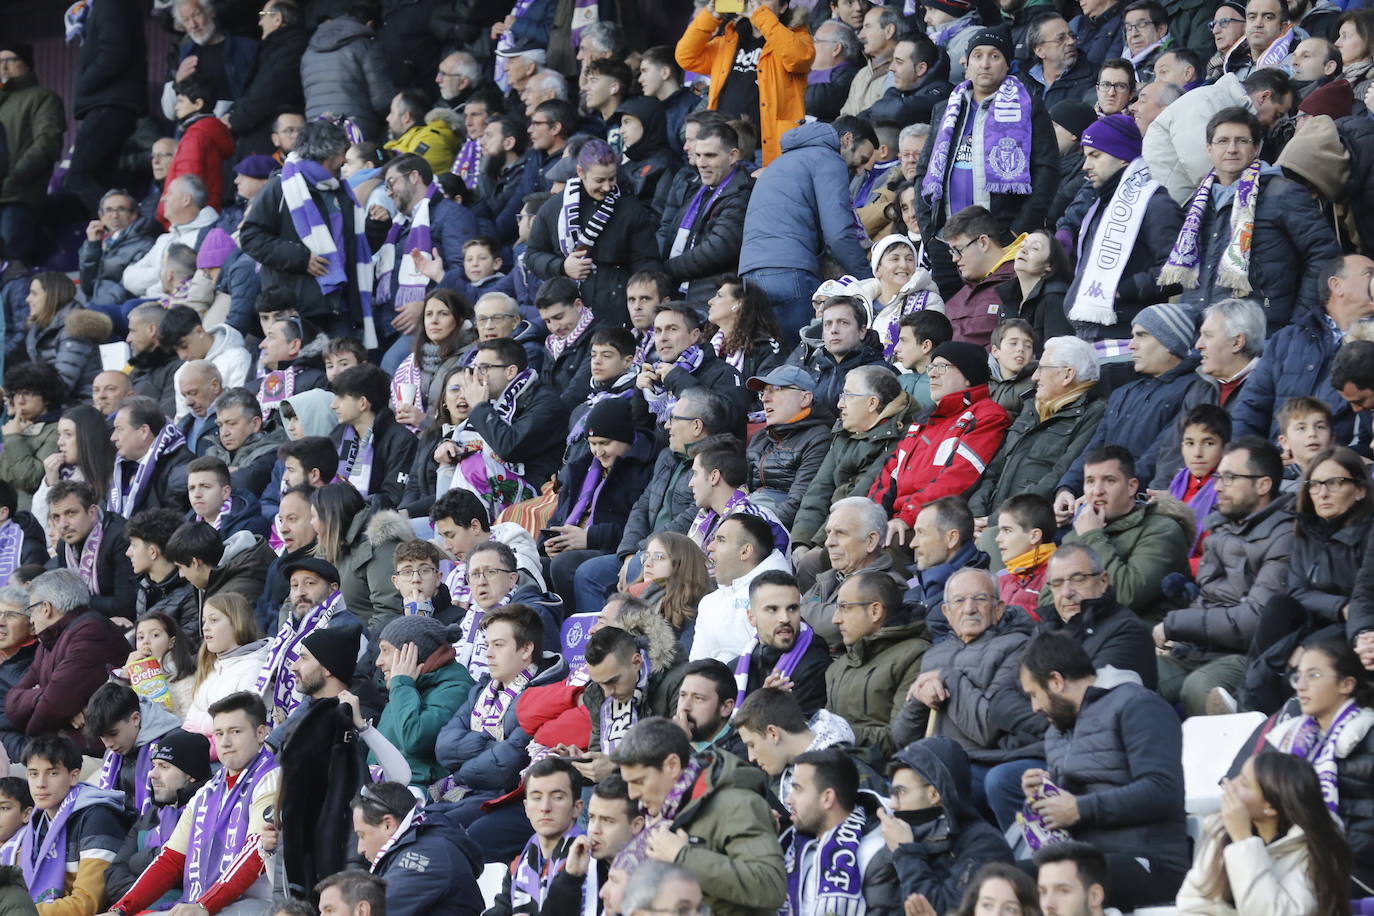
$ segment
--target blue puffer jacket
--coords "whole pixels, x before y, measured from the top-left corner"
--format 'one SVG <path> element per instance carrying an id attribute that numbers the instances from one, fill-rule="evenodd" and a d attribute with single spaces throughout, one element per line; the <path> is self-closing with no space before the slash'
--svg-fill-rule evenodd
<path id="1" fill-rule="evenodd" d="M 1333 441 L 1345 443 L 1353 441 L 1359 419 L 1342 396 L 1330 385 L 1330 369 L 1338 344 L 1325 319 L 1325 312 L 1304 311 L 1299 313 L 1292 324 L 1280 330 L 1266 341 L 1263 355 L 1245 383 L 1231 408 L 1235 436 L 1250 434 L 1272 439 L 1279 433 L 1276 417 L 1277 410 L 1287 399 L 1299 396 L 1317 397 L 1329 406 L 1333 416 Z"/>
<path id="2" fill-rule="evenodd" d="M 852 210 L 848 170 L 839 153 L 839 136 L 830 125 L 814 121 L 789 130 L 781 139 L 782 154 L 761 174 L 754 188 L 745 217 L 739 272 L 743 274 L 753 269 L 790 268 L 820 275 L 821 257 L 827 246 L 845 273 L 863 279 L 873 276 L 860 242 L 861 230 Z"/>
<path id="3" fill-rule="evenodd" d="M 476 880 L 483 867 L 481 850 L 458 823 L 448 816 L 454 807 L 445 803 L 425 805 L 421 814 L 374 866 L 374 871 L 386 884 L 386 912 L 392 916 L 475 916 L 482 912 L 482 896 Z"/>
<path id="4" fill-rule="evenodd" d="M 514 789 L 520 783 L 520 771 L 528 764 L 527 748 L 532 737 L 519 726 L 515 701 L 507 704 L 502 721 L 504 740 L 498 740 L 486 732 L 471 728 L 471 715 L 476 704 L 486 693 L 491 680 L 488 674 L 470 691 L 467 699 L 440 732 L 436 744 L 436 755 L 439 763 L 453 774 L 457 782 L 470 788 L 474 794 L 496 797 Z M 545 652 L 540 662 L 541 668 L 525 689 L 559 682 L 568 675 L 568 665 L 557 653 Z"/>

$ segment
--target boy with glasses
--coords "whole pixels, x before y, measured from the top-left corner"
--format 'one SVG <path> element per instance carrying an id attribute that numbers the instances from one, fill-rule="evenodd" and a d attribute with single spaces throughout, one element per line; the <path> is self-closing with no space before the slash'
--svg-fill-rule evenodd
<path id="1" fill-rule="evenodd" d="M 535 655 L 543 651 L 556 652 L 559 645 L 560 624 L 563 617 L 562 600 L 556 596 L 545 593 L 535 586 L 522 583 L 514 550 L 500 541 L 490 540 L 476 546 L 468 553 L 467 576 L 471 591 L 471 604 L 462 621 L 461 637 L 454 644 L 459 664 L 464 665 L 476 682 L 489 673 L 486 630 L 482 623 L 488 613 L 501 606 L 517 603 L 531 606 L 539 616 L 542 624 L 541 640 Z"/>

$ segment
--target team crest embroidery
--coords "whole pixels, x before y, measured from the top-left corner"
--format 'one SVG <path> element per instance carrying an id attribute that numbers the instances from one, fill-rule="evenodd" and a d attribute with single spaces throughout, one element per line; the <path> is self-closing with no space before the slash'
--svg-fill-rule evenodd
<path id="1" fill-rule="evenodd" d="M 987 154 L 988 167 L 999 177 L 1006 180 L 1010 180 L 1022 173 L 1027 163 L 1026 154 L 1013 138 L 1003 136 Z"/>

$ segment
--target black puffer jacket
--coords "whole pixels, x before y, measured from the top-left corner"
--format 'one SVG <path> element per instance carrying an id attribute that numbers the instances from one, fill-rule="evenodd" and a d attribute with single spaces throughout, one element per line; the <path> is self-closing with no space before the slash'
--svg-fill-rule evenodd
<path id="1" fill-rule="evenodd" d="M 1361 566 L 1365 559 L 1374 522 L 1368 514 L 1353 512 L 1337 520 L 1327 521 L 1307 512 L 1296 515 L 1295 534 L 1291 542 L 1288 594 L 1312 615 L 1315 623 L 1339 623 L 1342 618 L 1341 611 L 1350 601 Z"/>
<path id="2" fill-rule="evenodd" d="M 667 226 L 666 241 L 660 233 L 665 271 L 674 282 L 689 282 L 686 298 L 690 302 L 706 301 L 715 291 L 721 275 L 734 272 L 738 264 L 745 216 L 753 186 L 753 179 L 744 170 L 734 177 L 729 186 L 697 220 L 687 240 L 687 247 L 676 257 L 670 257 L 676 232 L 695 194 L 698 183 L 684 201 L 670 211 L 665 210 L 660 227 Z M 703 205 L 711 198 L 711 191 L 703 197 Z"/>
<path id="3" fill-rule="evenodd" d="M 145 41 L 143 14 L 136 0 L 111 0 L 88 7 L 80 44 L 79 69 L 72 103 L 74 117 L 79 120 L 94 109 L 107 106 L 129 109 L 141 114 L 147 110 L 148 58 Z"/>
<path id="4" fill-rule="evenodd" d="M 1000 319 L 1004 321 L 1019 317 L 1031 324 L 1041 348 L 1036 354 L 1038 360 L 1043 348 L 1043 342 L 1055 336 L 1072 336 L 1074 332 L 1065 312 L 1064 301 L 1068 286 L 1068 280 L 1042 278 L 1031 291 L 1029 295 L 1023 297 L 1019 281 L 1014 278 L 997 286 L 996 291 L 1001 304 Z"/>
<path id="5" fill-rule="evenodd" d="M 468 419 L 469 426 L 498 454 L 507 461 L 524 463 L 525 469 L 524 479 L 537 490 L 554 475 L 560 465 L 566 434 L 567 409 L 552 386 L 539 379 L 521 393 L 511 421 L 507 423 L 498 416 L 491 402 L 474 405 Z M 406 457 L 405 467 L 409 467 L 412 454 Z"/>
<path id="6" fill-rule="evenodd" d="M 1265 168 L 1260 174 L 1260 189 L 1255 208 L 1249 274 L 1252 291 L 1246 296 L 1265 308 L 1268 337 L 1291 322 L 1300 313 L 1320 309 L 1325 293 L 1318 289 L 1318 275 L 1325 264 L 1342 253 L 1332 225 L 1327 221 L 1311 192 L 1299 184 Z M 1198 287 L 1184 292 L 1182 302 L 1196 309 L 1233 295 L 1233 291 L 1217 281 L 1217 270 L 1230 238 L 1232 202 L 1219 209 L 1209 206 L 1205 209 L 1199 236 L 1201 251 Z"/>
<path id="7" fill-rule="evenodd" d="M 588 474 L 601 474 L 601 467 L 589 453 L 562 467 L 558 475 L 558 502 L 546 527 L 578 523 L 587 529 L 586 548 L 609 553 L 617 548 L 633 505 L 647 485 L 653 466 L 654 453 L 652 437 L 642 434 L 637 436 L 629 452 L 614 461 L 610 469 L 589 524 L 584 520 L 570 522 L 569 517 Z M 543 537 L 539 539 L 542 548 Z"/>
<path id="8" fill-rule="evenodd" d="M 881 97 L 859 115 L 872 123 L 884 120 L 891 120 L 901 124 L 930 123 L 933 109 L 948 98 L 954 87 L 949 81 L 949 65 L 947 55 L 941 52 L 933 70 L 912 89 L 902 90 L 890 85 Z"/>
<path id="9" fill-rule="evenodd" d="M 691 457 L 665 447 L 659 452 L 647 485 L 631 509 L 617 551 L 618 556 L 623 558 L 645 546 L 647 539 L 654 533 L 666 531 L 686 532 L 697 511 L 697 507 L 689 486 L 691 471 Z"/>
<path id="10" fill-rule="evenodd" d="M 284 26 L 275 30 L 260 42 L 256 59 L 243 91 L 234 103 L 229 113 L 229 127 L 236 140 L 240 156 L 256 153 L 270 154 L 276 149 L 269 138 L 276 115 L 282 111 L 300 111 L 305 108 L 301 80 L 300 63 L 308 41 L 307 33 L 298 26 Z"/>
<path id="11" fill-rule="evenodd" d="M 838 360 L 822 345 L 820 322 L 815 320 L 802 334 L 802 341 L 788 358 L 786 363 L 803 368 L 817 381 L 812 402 L 814 409 L 838 416 L 838 402 L 844 386 L 844 380 L 850 371 L 861 366 L 879 364 L 890 367 L 885 358 L 883 345 L 876 332 L 871 329 L 866 331 L 857 348 Z"/>
<path id="12" fill-rule="evenodd" d="M 1155 647 L 1149 627 L 1129 608 L 1117 602 L 1114 591 L 1109 587 L 1101 598 L 1082 600 L 1079 613 L 1064 621 L 1051 604 L 1043 604 L 1037 609 L 1042 622 L 1038 628 L 1044 632 L 1064 632 L 1081 644 L 1098 670 L 1106 666 L 1137 672 L 1146 687 L 1152 690 L 1157 688 L 1158 670 Z"/>
<path id="13" fill-rule="evenodd" d="M 819 417 L 813 412 L 801 419 L 760 429 L 749 442 L 747 449 L 749 465 L 749 490 L 756 495 L 761 490 L 767 492 L 766 505 L 773 510 L 784 527 L 791 526 L 806 491 L 824 461 L 830 438 L 828 417 Z"/>
<path id="14" fill-rule="evenodd" d="M 543 362 L 539 371 L 542 382 L 551 386 L 559 395 L 565 407 L 569 411 L 584 399 L 586 392 L 585 384 L 580 383 L 588 377 L 592 337 L 603 324 L 594 317 L 591 323 L 577 340 L 565 347 L 556 359 L 547 348 L 547 337 Z"/>

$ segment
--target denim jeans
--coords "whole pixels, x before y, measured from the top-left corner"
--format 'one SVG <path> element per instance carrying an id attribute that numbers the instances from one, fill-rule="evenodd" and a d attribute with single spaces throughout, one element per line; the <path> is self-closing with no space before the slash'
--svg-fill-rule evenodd
<path id="1" fill-rule="evenodd" d="M 599 612 L 604 606 L 607 595 L 615 591 L 622 560 L 613 553 L 584 561 L 578 566 L 574 575 L 573 589 L 577 604 L 572 613 L 586 613 Z M 642 559 L 637 553 L 630 558 L 627 578 L 633 582 L 642 572 Z"/>
<path id="2" fill-rule="evenodd" d="M 1021 777 L 1026 770 L 1046 767 L 1046 760 L 1028 758 L 1009 761 L 989 767 L 983 764 L 971 763 L 970 770 L 974 802 L 980 809 L 993 815 L 1000 829 L 1004 831 L 1012 825 L 1023 805 L 1024 797 L 1021 787 Z"/>
<path id="3" fill-rule="evenodd" d="M 787 268 L 762 268 L 749 271 L 744 278 L 747 284 L 753 285 L 764 291 L 773 307 L 774 315 L 783 333 L 782 343 L 784 352 L 789 352 L 798 339 L 798 333 L 815 319 L 811 301 L 821 280 L 809 271 Z"/>

